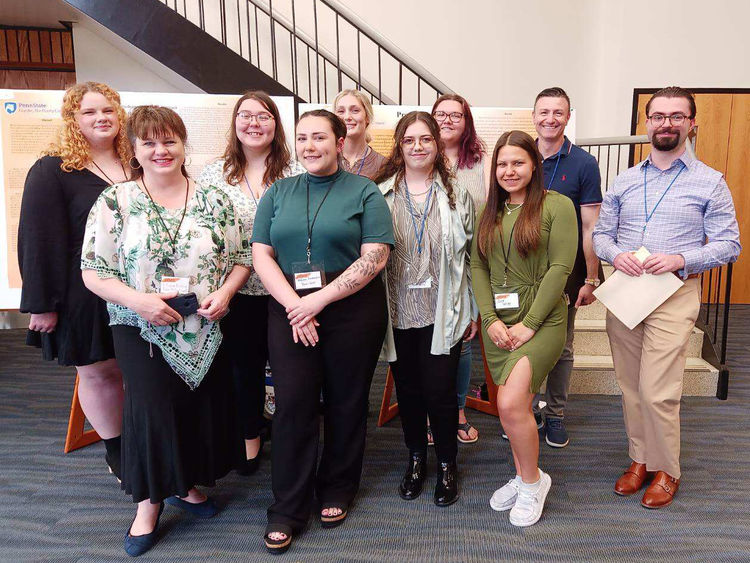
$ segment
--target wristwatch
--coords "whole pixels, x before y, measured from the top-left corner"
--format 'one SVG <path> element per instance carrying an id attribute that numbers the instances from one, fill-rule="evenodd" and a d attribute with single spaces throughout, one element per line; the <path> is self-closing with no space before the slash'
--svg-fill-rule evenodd
<path id="1" fill-rule="evenodd" d="M 598 288 L 601 282 L 598 278 L 586 278 L 584 281 L 585 284 L 591 285 Z"/>

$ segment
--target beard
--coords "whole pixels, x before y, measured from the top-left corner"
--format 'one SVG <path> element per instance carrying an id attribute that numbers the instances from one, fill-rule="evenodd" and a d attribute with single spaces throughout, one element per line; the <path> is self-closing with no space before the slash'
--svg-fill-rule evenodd
<path id="1" fill-rule="evenodd" d="M 679 131 L 674 132 L 669 130 L 665 130 L 654 134 L 651 142 L 653 147 L 658 150 L 668 152 L 673 150 L 680 144 L 681 138 Z M 673 137 L 664 138 L 658 136 L 666 133 L 674 133 Z"/>

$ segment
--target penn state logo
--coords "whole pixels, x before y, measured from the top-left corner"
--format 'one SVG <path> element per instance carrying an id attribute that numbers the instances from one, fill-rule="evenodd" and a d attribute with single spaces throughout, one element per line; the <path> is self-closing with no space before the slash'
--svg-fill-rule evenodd
<path id="1" fill-rule="evenodd" d="M 5 102 L 4 105 L 5 111 L 10 115 L 14 114 L 17 110 L 18 106 L 16 102 Z"/>

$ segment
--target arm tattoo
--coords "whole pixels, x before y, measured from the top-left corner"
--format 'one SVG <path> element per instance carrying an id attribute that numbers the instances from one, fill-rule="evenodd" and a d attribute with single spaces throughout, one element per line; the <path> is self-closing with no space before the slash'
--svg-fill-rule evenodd
<path id="1" fill-rule="evenodd" d="M 332 282 L 340 290 L 355 290 L 373 279 L 378 272 L 378 266 L 383 260 L 387 253 L 387 245 L 381 245 L 374 249 L 369 251 L 357 260 L 343 273 Z"/>

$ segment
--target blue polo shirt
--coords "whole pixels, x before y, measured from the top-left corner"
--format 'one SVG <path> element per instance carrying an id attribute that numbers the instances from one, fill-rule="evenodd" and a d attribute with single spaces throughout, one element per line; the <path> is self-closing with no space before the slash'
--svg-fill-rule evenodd
<path id="1" fill-rule="evenodd" d="M 570 305 L 574 306 L 580 288 L 584 283 L 587 272 L 582 242 L 582 223 L 580 210 L 582 205 L 598 204 L 602 203 L 601 177 L 598 163 L 592 155 L 572 143 L 566 136 L 560 151 L 543 160 L 544 187 L 560 193 L 571 199 L 575 208 L 579 233 L 578 242 L 578 250 L 574 266 L 565 289 L 570 299 Z M 599 279 L 604 275 L 600 271 Z"/>

